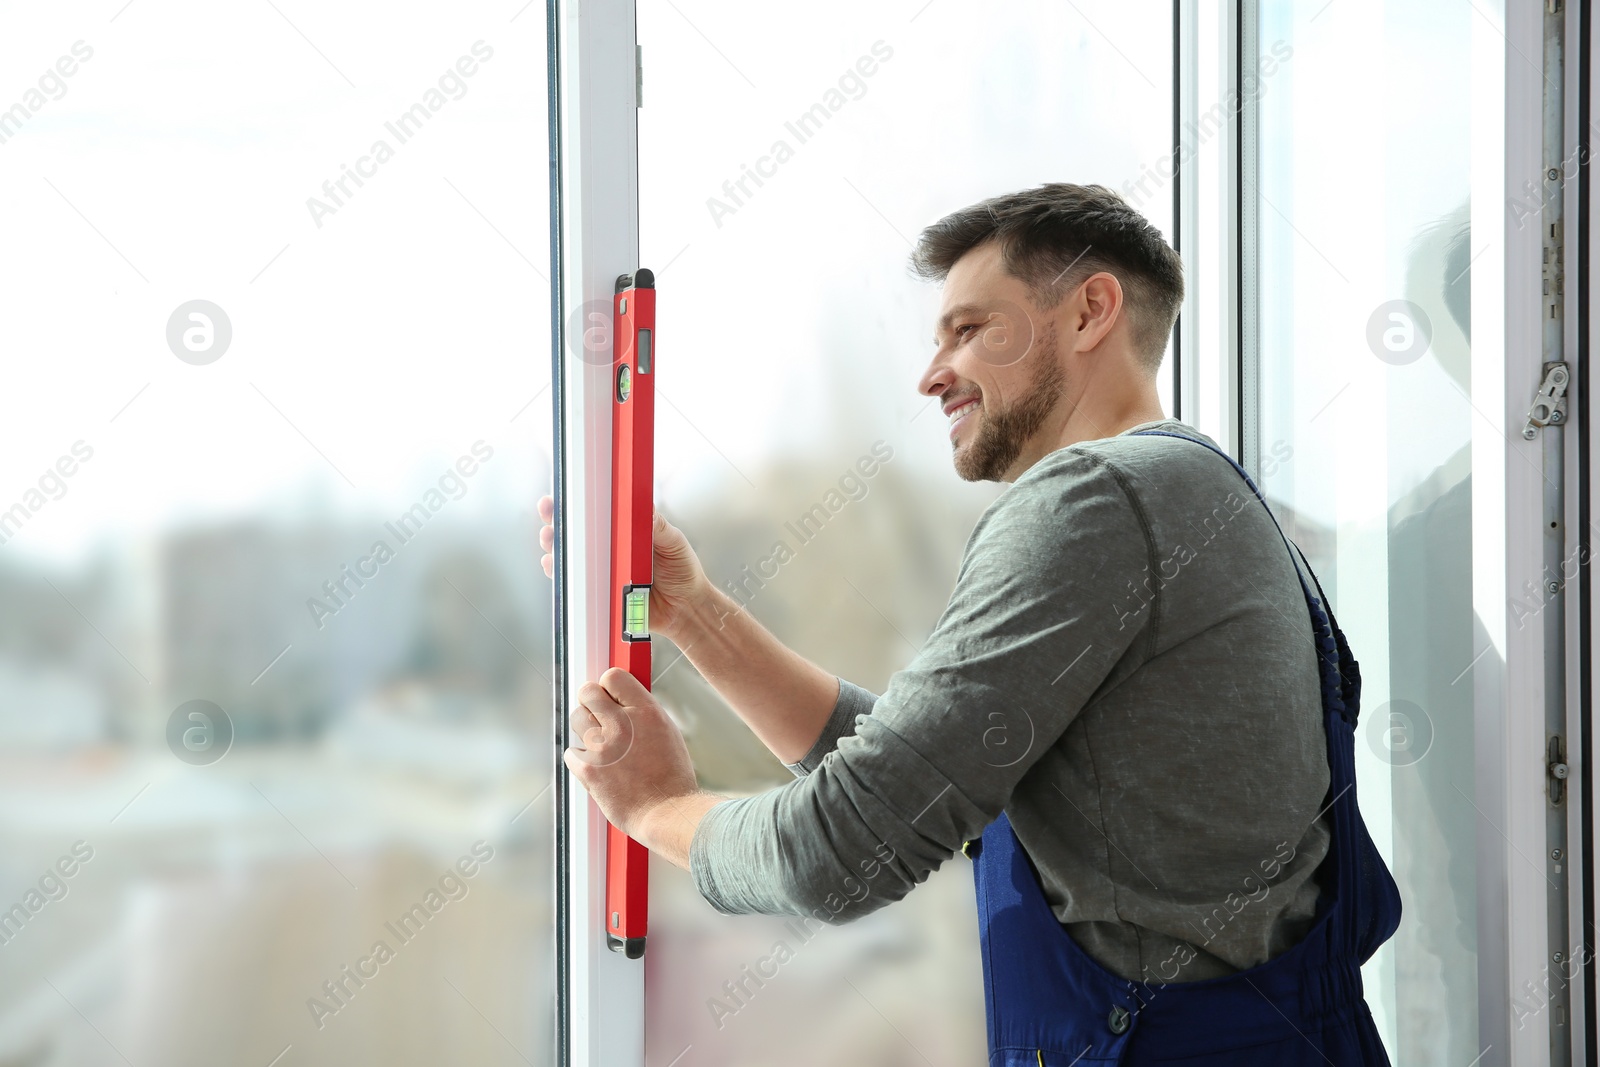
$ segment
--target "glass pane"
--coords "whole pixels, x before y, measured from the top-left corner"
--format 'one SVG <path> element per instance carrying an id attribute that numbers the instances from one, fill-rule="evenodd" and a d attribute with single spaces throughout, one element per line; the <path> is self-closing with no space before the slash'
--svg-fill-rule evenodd
<path id="1" fill-rule="evenodd" d="M 1430 0 L 1375 9 L 1262 4 L 1261 53 L 1277 58 L 1260 94 L 1261 431 L 1259 460 L 1263 489 L 1318 573 L 1361 666 L 1364 705 L 1357 745 L 1358 789 L 1365 818 L 1400 887 L 1405 909 L 1401 927 L 1366 967 L 1368 999 L 1396 1064 L 1471 1063 L 1477 1059 L 1474 747 L 1471 671 L 1491 665 L 1474 657 L 1489 644 L 1472 611 L 1470 330 L 1469 131 L 1471 5 L 1463 0 Z"/>
<path id="2" fill-rule="evenodd" d="M 7 7 L 1 18 L 0 188 L 10 208 L 0 269 L 9 382 L 0 401 L 0 869 L 0 1063 L 58 1065 L 544 1064 L 551 1039 L 550 941 L 549 583 L 538 569 L 532 503 L 549 485 L 543 25 L 537 11 L 512 21 L 517 5 L 117 3 Z"/>
<path id="3" fill-rule="evenodd" d="M 920 0 L 891 12 L 831 1 L 792 10 L 728 3 L 640 5 L 645 84 L 640 119 L 641 262 L 658 274 L 658 501 L 696 546 L 710 574 L 790 646 L 839 675 L 881 694 L 890 675 L 909 660 L 946 605 L 969 530 L 1000 486 L 962 482 L 953 472 L 945 418 L 915 386 L 928 361 L 939 289 L 909 277 L 905 261 L 916 233 L 946 213 L 994 195 L 1053 181 L 1098 182 L 1120 190 L 1170 236 L 1172 181 L 1160 168 L 1171 152 L 1171 26 L 1134 6 L 1112 2 L 1015 4 L 984 11 Z M 847 926 L 827 927 L 802 942 L 781 918 L 721 916 L 699 897 L 686 872 L 654 864 L 646 992 L 648 1057 L 652 1064 L 969 1064 L 985 1060 L 984 1011 L 971 866 L 958 856 L 902 901 Z M 656 688 L 687 724 L 689 744 L 705 788 L 736 795 L 793 780 L 707 684 L 663 644 Z M 724 990 L 784 939 L 794 956 L 743 1005 Z M 852 481 L 851 467 L 881 440 L 893 453 L 872 478 Z M 833 490 L 826 526 L 800 537 L 797 521 Z"/>

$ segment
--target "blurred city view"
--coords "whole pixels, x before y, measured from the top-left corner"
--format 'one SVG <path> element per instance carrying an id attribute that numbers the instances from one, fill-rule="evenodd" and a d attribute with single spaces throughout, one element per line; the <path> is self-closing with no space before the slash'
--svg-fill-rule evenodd
<path id="1" fill-rule="evenodd" d="M 294 525 L 257 519 L 178 529 L 95 556 L 73 569 L 5 558 L 0 573 L 8 625 L 0 642 L 0 886 L 15 899 L 78 840 L 93 850 L 58 900 L 20 924 L 0 948 L 0 1063 L 172 1063 L 267 1061 L 293 1043 L 307 1061 L 497 1062 L 507 1047 L 491 1028 L 472 1033 L 440 1026 L 434 1008 L 455 982 L 465 1019 L 483 1010 L 531 1051 L 548 1043 L 548 999 L 550 818 L 540 803 L 550 770 L 549 585 L 529 558 L 526 521 L 517 516 L 428 529 L 319 632 L 304 605 L 333 565 L 370 545 L 372 525 L 303 515 Z M 464 898 L 378 979 L 350 999 L 351 1013 L 319 1021 L 306 1003 L 381 938 L 396 941 L 383 924 L 400 916 L 478 838 L 495 850 Z M 201 766 L 175 760 L 165 735 L 174 709 L 196 696 L 216 703 L 232 722 L 232 750 Z"/>
<path id="2" fill-rule="evenodd" d="M 19 73 L 19 91 L 82 39 L 94 57 L 4 142 L 0 186 L 20 210 L 1 261 L 9 383 L 0 401 L 0 511 L 21 500 L 30 512 L 0 543 L 0 984 L 0 1065 L 547 1064 L 553 1044 L 551 590 L 537 563 L 533 501 L 550 487 L 543 25 L 492 4 L 234 8 L 118 3 L 0 14 L 0 68 Z M 333 218 L 307 214 L 306 197 L 360 156 L 481 39 L 495 54 Z M 69 441 L 94 450 L 58 491 L 28 497 Z M 211 309 L 199 350 L 168 327 L 197 304 Z"/>

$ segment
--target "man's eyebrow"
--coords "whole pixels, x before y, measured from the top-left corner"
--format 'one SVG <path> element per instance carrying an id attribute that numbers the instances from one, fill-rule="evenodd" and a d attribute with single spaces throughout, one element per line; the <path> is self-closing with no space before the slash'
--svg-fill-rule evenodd
<path id="1" fill-rule="evenodd" d="M 984 310 L 982 306 L 974 303 L 967 303 L 952 307 L 941 316 L 936 325 L 936 331 L 944 331 L 948 329 L 953 321 L 957 318 L 980 313 Z"/>

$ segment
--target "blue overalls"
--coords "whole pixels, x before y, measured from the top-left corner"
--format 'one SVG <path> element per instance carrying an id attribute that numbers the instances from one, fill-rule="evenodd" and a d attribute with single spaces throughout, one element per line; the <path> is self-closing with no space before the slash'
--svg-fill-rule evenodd
<path id="1" fill-rule="evenodd" d="M 1353 732 L 1359 709 L 1360 672 L 1342 632 L 1310 588 L 1295 559 L 1317 643 L 1330 774 L 1331 841 L 1314 925 L 1301 942 L 1265 963 L 1228 976 L 1191 982 L 1129 981 L 1110 972 L 1082 950 L 1050 910 L 1032 865 L 1004 813 L 962 851 L 973 857 L 984 977 L 990 1067 L 1062 1067 L 1095 1064 L 1267 1067 L 1362 1067 L 1390 1064 L 1364 999 L 1359 967 L 1397 928 L 1400 916 L 1399 891 L 1360 818 L 1355 788 Z M 1174 437 L 1208 447 L 1229 460 L 1264 505 L 1264 497 L 1238 464 L 1208 443 L 1171 432 L 1151 430 L 1138 433 Z"/>

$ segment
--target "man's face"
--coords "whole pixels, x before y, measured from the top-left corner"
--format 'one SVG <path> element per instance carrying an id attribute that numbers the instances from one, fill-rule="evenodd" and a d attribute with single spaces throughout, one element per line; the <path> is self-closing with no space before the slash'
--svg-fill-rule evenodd
<path id="1" fill-rule="evenodd" d="M 1012 481 L 1014 468 L 1025 453 L 1029 464 L 1039 457 L 1030 445 L 1056 409 L 1067 382 L 1058 358 L 1054 318 L 1036 310 L 1023 282 L 1004 271 L 998 245 L 991 242 L 966 253 L 947 275 L 935 338 L 936 352 L 918 387 L 920 392 L 938 398 L 945 414 L 956 416 L 949 429 L 957 475 L 968 481 Z"/>

